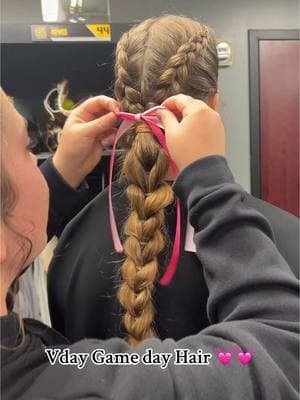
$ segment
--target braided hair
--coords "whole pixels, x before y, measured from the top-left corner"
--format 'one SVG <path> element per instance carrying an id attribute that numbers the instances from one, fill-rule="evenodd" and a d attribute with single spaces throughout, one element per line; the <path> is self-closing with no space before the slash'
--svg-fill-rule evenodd
<path id="1" fill-rule="evenodd" d="M 205 101 L 217 92 L 218 62 L 215 37 L 209 28 L 189 18 L 169 15 L 157 18 L 151 18 L 134 27 L 123 35 L 117 45 L 115 71 L 115 96 L 124 112 L 139 113 L 160 104 L 168 97 L 175 94 L 183 93 Z M 170 186 L 165 180 L 169 167 L 169 158 L 157 141 L 147 124 L 140 122 L 128 135 L 129 149 L 124 160 L 121 173 L 128 181 L 126 193 L 130 206 L 129 216 L 124 226 L 124 250 L 126 258 L 121 267 L 122 282 L 117 295 L 124 310 L 123 323 L 128 335 L 128 342 L 134 347 L 143 339 L 157 336 L 155 330 L 155 306 L 153 302 L 153 296 L 159 273 L 158 257 L 166 247 L 165 208 L 174 202 L 174 195 Z"/>

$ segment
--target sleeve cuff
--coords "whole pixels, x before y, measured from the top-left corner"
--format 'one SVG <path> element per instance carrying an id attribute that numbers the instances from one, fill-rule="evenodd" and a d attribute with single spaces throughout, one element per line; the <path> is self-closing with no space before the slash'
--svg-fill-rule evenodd
<path id="1" fill-rule="evenodd" d="M 66 182 L 56 169 L 53 164 L 52 157 L 49 157 L 41 166 L 40 168 L 47 181 L 49 189 L 50 195 L 50 210 L 56 215 L 63 217 L 65 217 L 67 213 L 67 210 L 72 210 L 74 206 L 76 206 L 80 200 L 85 197 L 89 187 L 85 180 L 76 190 Z"/>
<path id="2" fill-rule="evenodd" d="M 53 183 L 51 182 L 55 182 L 55 184 L 58 188 L 58 190 L 63 189 L 65 193 L 66 192 L 71 195 L 81 194 L 81 192 L 85 191 L 90 188 L 89 187 L 86 181 L 83 181 L 78 188 L 74 188 L 70 185 L 68 183 L 61 175 L 55 167 L 53 163 L 53 156 L 52 156 L 42 163 L 40 168 L 45 176 L 47 176 L 47 181 Z"/>
<path id="3" fill-rule="evenodd" d="M 224 156 L 214 155 L 202 158 L 192 163 L 182 170 L 177 177 L 173 185 L 173 189 L 177 196 L 186 203 L 189 195 L 195 186 L 205 189 L 227 183 L 233 183 L 234 179 L 233 175 Z"/>

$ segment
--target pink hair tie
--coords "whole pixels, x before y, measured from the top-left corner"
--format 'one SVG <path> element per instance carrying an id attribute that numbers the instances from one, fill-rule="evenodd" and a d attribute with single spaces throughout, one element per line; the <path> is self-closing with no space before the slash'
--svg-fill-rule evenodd
<path id="1" fill-rule="evenodd" d="M 156 106 L 140 114 L 134 114 L 123 112 L 119 112 L 115 113 L 116 116 L 123 119 L 123 121 L 118 130 L 113 146 L 110 160 L 109 177 L 109 215 L 111 232 L 115 250 L 118 254 L 124 252 L 119 236 L 114 215 L 112 204 L 112 185 L 113 167 L 117 142 L 126 131 L 137 122 L 143 121 L 147 123 L 158 140 L 163 149 L 164 149 L 170 158 L 170 162 L 171 168 L 175 177 L 177 172 L 177 166 L 171 158 L 166 144 L 166 140 L 161 128 L 163 128 L 159 119 L 156 114 L 156 110 L 167 108 L 160 106 Z M 180 248 L 181 215 L 179 198 L 176 202 L 177 217 L 174 243 L 171 258 L 168 266 L 163 276 L 160 280 L 160 285 L 168 285 L 171 281 L 174 274 L 175 273 L 179 258 Z"/>

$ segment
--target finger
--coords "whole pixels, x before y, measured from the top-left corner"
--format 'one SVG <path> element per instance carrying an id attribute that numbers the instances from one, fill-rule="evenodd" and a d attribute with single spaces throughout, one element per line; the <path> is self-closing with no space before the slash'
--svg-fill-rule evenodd
<path id="1" fill-rule="evenodd" d="M 86 136 L 88 136 L 96 138 L 101 140 L 105 138 L 108 130 L 112 129 L 117 120 L 117 116 L 116 118 L 114 111 L 109 113 L 101 117 L 89 122 L 85 123 L 86 124 L 81 124 L 80 129 L 85 131 Z"/>
<path id="2" fill-rule="evenodd" d="M 71 117 L 75 119 L 79 119 L 81 123 L 82 122 L 88 122 L 109 112 L 118 112 L 119 108 L 118 103 L 113 99 L 107 96 L 101 95 L 99 96 L 93 97 L 86 100 L 72 111 Z"/>
<path id="3" fill-rule="evenodd" d="M 116 130 L 112 132 L 102 140 L 101 139 L 101 143 L 103 147 L 108 147 L 113 145 L 116 135 L 117 130 Z"/>
<path id="4" fill-rule="evenodd" d="M 194 99 L 192 97 L 181 94 L 170 97 L 162 103 L 162 106 L 166 107 L 177 115 L 179 113 L 184 117 L 193 112 L 198 111 L 202 108 L 207 108 L 208 106 L 203 101 Z"/>
<path id="5" fill-rule="evenodd" d="M 158 109 L 157 114 L 161 121 L 163 126 L 167 132 L 171 130 L 174 131 L 178 124 L 178 121 L 174 113 L 167 110 L 159 110 Z"/>
<path id="6" fill-rule="evenodd" d="M 118 128 L 114 127 L 112 128 L 111 128 L 104 132 L 102 136 L 101 134 L 101 140 L 102 140 L 111 135 L 112 134 L 116 134 L 118 132 Z"/>

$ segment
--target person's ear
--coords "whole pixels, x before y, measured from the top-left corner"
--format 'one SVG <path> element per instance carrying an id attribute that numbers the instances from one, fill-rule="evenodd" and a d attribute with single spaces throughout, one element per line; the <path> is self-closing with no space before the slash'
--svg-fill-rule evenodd
<path id="1" fill-rule="evenodd" d="M 3 265 L 7 258 L 7 246 L 6 244 L 4 230 L 2 225 L 1 223 L 1 227 L 0 244 L 0 264 Z"/>
<path id="2" fill-rule="evenodd" d="M 217 93 L 216 93 L 210 97 L 209 102 L 208 100 L 208 105 L 214 110 L 218 112 L 219 106 L 220 96 L 218 91 Z"/>

